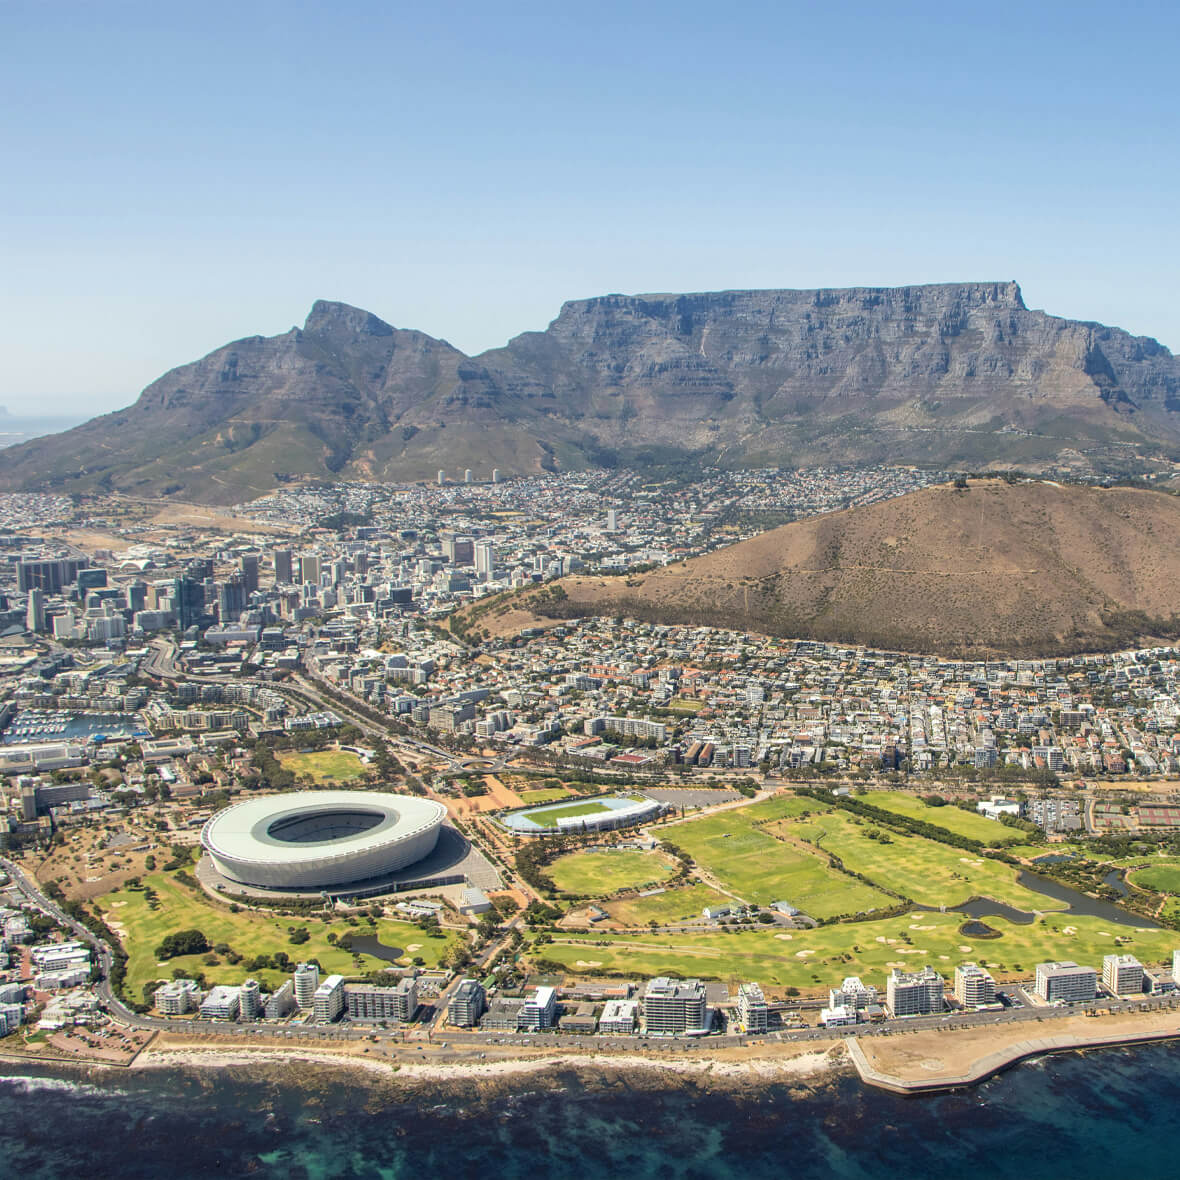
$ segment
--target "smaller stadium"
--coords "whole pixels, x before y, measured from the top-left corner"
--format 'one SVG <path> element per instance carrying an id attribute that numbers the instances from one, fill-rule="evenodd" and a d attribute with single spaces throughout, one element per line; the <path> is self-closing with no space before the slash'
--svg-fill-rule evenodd
<path id="1" fill-rule="evenodd" d="M 231 805 L 212 817 L 202 829 L 201 842 L 218 874 L 230 882 L 267 890 L 310 891 L 332 889 L 385 878 L 429 858 L 438 844 L 446 808 L 431 800 L 372 791 L 329 790 L 258 797 Z"/>
<path id="2" fill-rule="evenodd" d="M 540 836 L 568 833 L 605 831 L 634 825 L 656 818 L 664 808 L 662 804 L 645 796 L 630 795 L 574 800 L 533 807 L 507 814 L 501 818 L 501 826 L 517 836 Z"/>

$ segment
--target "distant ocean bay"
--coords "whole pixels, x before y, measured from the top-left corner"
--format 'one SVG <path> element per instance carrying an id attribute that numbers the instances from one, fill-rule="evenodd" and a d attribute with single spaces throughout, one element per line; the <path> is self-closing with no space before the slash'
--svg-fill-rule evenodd
<path id="1" fill-rule="evenodd" d="M 663 1089 L 616 1072 L 588 1077 L 557 1069 L 544 1080 L 530 1076 L 498 1091 L 461 1085 L 414 1089 L 349 1073 L 302 1065 L 151 1070 L 68 1075 L 32 1067 L 5 1066 L 0 1081 L 0 1153 L 4 1175 L 36 1180 L 74 1176 L 101 1178 L 281 1177 L 285 1180 L 419 1178 L 697 1180 L 719 1177 L 747 1180 L 946 1180 L 950 1176 L 978 1176 L 986 1180 L 1096 1180 L 1124 1170 L 1154 1178 L 1175 1176 L 1180 1107 L 1172 1097 L 1180 1083 L 1180 1047 L 1159 1045 L 1044 1058 L 1024 1064 L 970 1091 L 909 1099 L 866 1088 L 846 1070 L 810 1084 L 756 1086 L 737 1092 L 673 1081 Z"/>
<path id="2" fill-rule="evenodd" d="M 0 414 L 0 448 L 17 444 L 34 438 L 67 430 L 87 420 L 83 415 L 63 416 L 28 416 L 9 414 Z"/>

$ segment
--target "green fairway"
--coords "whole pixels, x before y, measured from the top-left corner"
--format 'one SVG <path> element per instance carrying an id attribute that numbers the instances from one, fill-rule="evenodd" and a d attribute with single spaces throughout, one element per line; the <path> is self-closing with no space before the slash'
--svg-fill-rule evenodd
<path id="1" fill-rule="evenodd" d="M 358 756 L 348 751 L 323 750 L 303 753 L 292 751 L 279 751 L 276 755 L 277 759 L 284 768 L 301 777 L 306 775 L 316 783 L 347 782 L 360 778 L 366 773 L 366 767 Z"/>
<path id="2" fill-rule="evenodd" d="M 950 981 L 955 965 L 968 960 L 985 964 L 999 977 L 1031 977 L 1038 961 L 1069 959 L 1100 968 L 1104 953 L 1133 953 L 1147 964 L 1168 962 L 1177 939 L 1175 932 L 1138 930 L 1104 923 L 1098 919 L 1050 914 L 1025 927 L 995 917 L 985 920 L 1001 937 L 980 939 L 960 934 L 963 915 L 919 912 L 876 921 L 789 932 L 754 928 L 738 933 L 680 934 L 639 934 L 604 937 L 605 931 L 582 936 L 561 935 L 536 950 L 536 956 L 565 964 L 573 974 L 613 973 L 633 978 L 649 977 L 672 971 L 722 980 L 751 979 L 773 986 L 790 986 L 817 991 L 837 984 L 845 975 L 856 974 L 883 990 L 887 973 L 894 964 L 914 971 L 929 963 Z"/>
<path id="3" fill-rule="evenodd" d="M 613 919 L 626 926 L 642 926 L 654 921 L 661 925 L 702 918 L 703 908 L 733 903 L 732 899 L 705 885 L 697 884 L 669 889 L 653 896 L 622 899 L 608 903 L 604 907 Z"/>
<path id="4" fill-rule="evenodd" d="M 523 802 L 530 805 L 538 805 L 559 800 L 570 796 L 572 792 L 567 789 L 560 788 L 545 788 L 516 792 Z"/>
<path id="5" fill-rule="evenodd" d="M 992 847 L 1019 843 L 1026 835 L 1017 829 L 1007 827 L 974 811 L 969 812 L 952 805 L 933 807 L 912 795 L 897 792 L 873 791 L 862 796 L 863 802 L 890 812 L 933 825 Z"/>
<path id="6" fill-rule="evenodd" d="M 622 889 L 637 888 L 663 880 L 677 867 L 677 861 L 660 853 L 631 850 L 600 850 L 572 853 L 556 859 L 545 870 L 559 890 L 586 896 L 606 897 Z"/>
<path id="7" fill-rule="evenodd" d="M 142 880 L 158 894 L 160 909 L 150 910 L 143 891 L 121 890 L 97 899 L 104 918 L 120 938 L 129 957 L 127 968 L 127 994 L 138 1001 L 144 983 L 159 978 L 170 978 L 177 967 L 191 973 L 204 972 L 210 982 L 239 983 L 250 973 L 269 990 L 289 976 L 271 969 L 248 972 L 244 963 L 230 964 L 222 954 L 216 966 L 205 965 L 203 954 L 179 956 L 158 963 L 154 952 L 168 932 L 199 928 L 213 946 L 224 942 L 246 961 L 257 955 L 285 951 L 293 962 L 316 958 L 325 972 L 358 975 L 384 967 L 382 960 L 362 955 L 358 964 L 353 954 L 328 943 L 327 933 L 376 934 L 383 945 L 401 947 L 407 960 L 418 956 L 433 967 L 455 936 L 434 939 L 412 924 L 378 919 L 375 928 L 366 922 L 354 927 L 338 920 L 328 924 L 317 919 L 243 910 L 235 914 L 198 891 L 184 887 L 167 874 L 155 873 Z M 310 940 L 299 945 L 292 944 L 287 928 L 291 927 L 308 929 Z"/>
<path id="8" fill-rule="evenodd" d="M 1153 858 L 1153 862 L 1142 868 L 1134 869 L 1128 872 L 1128 881 L 1138 887 L 1164 893 L 1180 895 L 1180 859 L 1170 858 Z"/>
<path id="9" fill-rule="evenodd" d="M 769 825 L 810 812 L 821 813 L 827 805 L 810 799 L 780 796 L 759 803 L 710 815 L 665 828 L 666 838 L 689 853 L 700 867 L 746 901 L 764 905 L 784 900 L 816 919 L 850 915 L 890 906 L 895 901 L 880 891 L 830 867 L 826 856 L 798 840 L 789 830 L 779 830 Z"/>
<path id="10" fill-rule="evenodd" d="M 556 827 L 560 819 L 571 818 L 583 815 L 598 814 L 612 810 L 602 802 L 592 800 L 551 808 L 553 809 L 528 813 L 528 818 L 538 825 L 544 827 Z"/>
<path id="11" fill-rule="evenodd" d="M 956 906 L 974 896 L 989 897 L 1024 910 L 1062 909 L 1062 904 L 1017 884 L 1017 870 L 1003 863 L 923 837 L 881 830 L 871 821 L 835 810 L 803 820 L 778 822 L 774 830 L 795 835 L 840 858 L 846 869 L 862 875 L 872 882 L 925 906 Z"/>

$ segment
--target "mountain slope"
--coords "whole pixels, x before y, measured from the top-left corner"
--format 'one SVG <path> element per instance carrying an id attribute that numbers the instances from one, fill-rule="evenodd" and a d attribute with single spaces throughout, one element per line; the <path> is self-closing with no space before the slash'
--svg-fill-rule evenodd
<path id="1" fill-rule="evenodd" d="M 1180 362 L 1154 340 L 1027 309 L 1015 283 L 972 283 L 909 287 L 600 297 L 567 303 L 545 332 L 528 332 L 474 359 L 423 333 L 393 328 L 369 313 L 338 303 L 318 302 L 303 326 L 278 336 L 245 338 L 162 376 L 128 409 L 6 452 L 0 488 L 108 486 L 146 495 L 173 491 L 219 503 L 245 498 L 293 477 L 423 478 L 439 469 L 524 472 L 690 455 L 727 466 L 902 461 L 965 467 L 1071 465 L 1080 469 L 1129 470 L 1161 451 L 1180 454 Z"/>
<path id="2" fill-rule="evenodd" d="M 932 653 L 1037 655 L 1128 646 L 1141 636 L 1180 635 L 1180 498 L 1156 491 L 980 480 L 961 491 L 947 484 L 872 505 L 795 522 L 720 551 L 637 577 L 563 579 L 564 600 L 546 606 L 546 592 L 528 596 L 535 608 L 551 615 L 622 614 L 650 621 L 731 627 L 765 633 Z"/>

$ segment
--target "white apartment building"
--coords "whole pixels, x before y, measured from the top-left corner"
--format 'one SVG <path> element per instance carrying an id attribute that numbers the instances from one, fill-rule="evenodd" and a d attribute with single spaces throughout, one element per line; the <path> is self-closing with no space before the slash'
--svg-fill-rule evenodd
<path id="1" fill-rule="evenodd" d="M 996 988 L 994 977 L 985 969 L 973 963 L 966 963 L 955 967 L 954 994 L 957 1001 L 964 1007 L 977 1007 L 995 1002 Z"/>
<path id="2" fill-rule="evenodd" d="M 481 983 L 475 979 L 466 978 L 461 981 L 450 999 L 448 1007 L 448 1022 L 453 1025 L 463 1027 L 471 1027 L 477 1024 L 485 1006 L 485 992 Z"/>
<path id="3" fill-rule="evenodd" d="M 757 983 L 749 982 L 739 985 L 736 1004 L 738 1022 L 747 1033 L 755 1034 L 768 1032 L 768 1007 L 761 989 Z"/>
<path id="4" fill-rule="evenodd" d="M 926 966 L 921 972 L 909 973 L 894 967 L 887 981 L 887 1005 L 893 1018 L 940 1013 L 944 1005 L 944 980 L 931 966 Z"/>
<path id="5" fill-rule="evenodd" d="M 1097 973 L 1093 968 L 1080 966 L 1072 961 L 1038 963 L 1036 970 L 1036 980 L 1034 989 L 1037 995 L 1048 1003 L 1065 1002 L 1069 1003 L 1094 1001 L 1097 993 Z"/>
<path id="6" fill-rule="evenodd" d="M 200 1016 L 205 1019 L 212 1019 L 233 1021 L 237 1019 L 240 1005 L 239 988 L 226 985 L 217 985 L 208 994 L 200 1006 Z"/>
<path id="7" fill-rule="evenodd" d="M 665 977 L 658 977 L 649 981 L 643 997 L 643 1013 L 646 1033 L 657 1035 L 700 1034 L 708 1031 L 709 1021 L 704 985 L 698 979 L 676 980 Z"/>
<path id="8" fill-rule="evenodd" d="M 598 1033 L 606 1035 L 629 1035 L 634 1032 L 638 1017 L 638 1002 L 634 1000 L 610 1000 L 605 1006 L 598 1024 Z"/>
<path id="9" fill-rule="evenodd" d="M 1107 990 L 1118 996 L 1141 995 L 1144 991 L 1145 975 L 1143 966 L 1135 956 L 1128 954 L 1108 954 L 1103 957 L 1103 983 Z"/>
<path id="10" fill-rule="evenodd" d="M 161 1014 L 167 1016 L 175 1016 L 184 1015 L 196 1009 L 200 1003 L 200 992 L 196 982 L 190 979 L 174 979 L 157 989 L 153 996 L 154 1005 Z"/>
<path id="11" fill-rule="evenodd" d="M 294 996 L 297 1007 L 302 1011 L 310 1010 L 313 1006 L 315 993 L 319 985 L 319 968 L 315 964 L 305 963 L 299 963 L 296 968 L 293 977 Z"/>
<path id="12" fill-rule="evenodd" d="M 338 974 L 333 974 L 324 979 L 317 988 L 314 994 L 312 1007 L 313 1019 L 317 1022 L 330 1022 L 335 1020 L 343 1013 L 345 1004 L 344 977 Z"/>
<path id="13" fill-rule="evenodd" d="M 556 1023 L 556 990 L 552 987 L 542 986 L 534 989 L 521 1008 L 518 1018 L 518 1029 L 536 1031 L 553 1027 Z"/>
<path id="14" fill-rule="evenodd" d="M 262 1007 L 260 986 L 257 980 L 249 978 L 244 981 L 239 990 L 239 1019 L 243 1021 L 252 1021 L 258 1019 L 261 1014 Z"/>
<path id="15" fill-rule="evenodd" d="M 864 984 L 859 977 L 851 976 L 844 979 L 840 988 L 829 989 L 829 1007 L 833 1009 L 840 1007 L 848 1007 L 855 1011 L 860 1011 L 871 1005 L 879 1004 L 879 993 L 876 987 Z"/>

